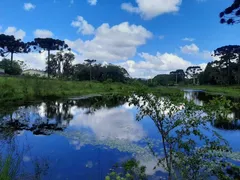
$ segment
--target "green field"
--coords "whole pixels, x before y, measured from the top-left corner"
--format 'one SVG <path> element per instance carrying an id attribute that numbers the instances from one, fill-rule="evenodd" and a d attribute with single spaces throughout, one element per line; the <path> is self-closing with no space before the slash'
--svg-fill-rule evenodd
<path id="1" fill-rule="evenodd" d="M 124 94 L 128 94 L 141 91 L 148 92 L 158 93 L 162 95 L 174 94 L 181 92 L 177 89 L 167 88 L 166 87 L 156 88 L 148 88 L 148 87 L 138 83 L 125 84 L 121 83 L 106 82 L 100 83 L 101 82 L 78 81 L 72 81 L 52 80 L 36 78 L 26 78 L 4 77 L 0 77 L 0 102 L 12 101 L 25 100 L 31 100 L 47 98 L 54 98 L 74 96 L 78 96 L 92 94 L 105 94 L 109 93 Z"/>

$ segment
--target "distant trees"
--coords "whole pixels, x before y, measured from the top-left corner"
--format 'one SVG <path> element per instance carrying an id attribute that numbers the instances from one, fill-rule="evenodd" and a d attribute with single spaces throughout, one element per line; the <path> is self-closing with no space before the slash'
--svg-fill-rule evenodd
<path id="1" fill-rule="evenodd" d="M 198 82 L 198 78 L 199 74 L 203 71 L 202 70 L 200 66 L 191 66 L 187 68 L 186 71 L 186 77 L 192 79 L 193 81 L 194 86 L 196 83 L 197 85 L 196 79 Z"/>
<path id="2" fill-rule="evenodd" d="M 108 80 L 115 82 L 124 82 L 129 79 L 129 75 L 127 71 L 123 68 L 119 66 L 113 65 L 112 64 L 106 65 L 96 64 L 91 66 L 91 67 L 87 64 L 77 64 L 73 66 L 73 79 L 82 81 L 83 80 L 89 80 L 89 77 L 90 67 L 91 69 L 92 74 L 90 79 L 102 82 Z"/>
<path id="3" fill-rule="evenodd" d="M 223 23 L 229 24 L 233 24 L 238 23 L 240 22 L 240 0 L 234 0 L 233 4 L 225 9 L 225 10 L 220 13 L 219 15 L 221 19 L 220 21 L 223 25 Z"/>
<path id="4" fill-rule="evenodd" d="M 200 82 L 202 84 L 212 84 L 227 85 L 240 84 L 240 46 L 236 45 L 227 45 L 229 46 L 224 46 L 216 49 L 214 52 L 214 56 L 218 57 L 219 59 L 220 60 L 216 60 L 209 63 L 208 64 L 205 70 L 201 75 Z"/>
<path id="5" fill-rule="evenodd" d="M 74 54 L 69 52 L 70 53 L 59 52 L 56 54 L 50 54 L 49 61 L 47 57 L 47 63 L 46 70 L 50 71 L 49 72 L 49 75 L 53 76 L 51 77 L 56 77 L 60 78 L 62 77 L 68 79 L 72 76 L 73 72 L 73 67 L 72 62 L 73 62 L 75 58 Z"/>
<path id="6" fill-rule="evenodd" d="M 175 76 L 176 78 L 176 84 L 178 84 L 178 82 L 183 81 L 184 81 L 185 75 L 185 74 L 184 70 L 180 69 L 178 69 L 178 70 L 170 72 L 170 74 Z"/>
<path id="7" fill-rule="evenodd" d="M 15 39 L 15 38 L 16 37 L 3 34 L 0 34 L 0 55 L 3 57 L 5 57 L 9 55 L 10 53 L 11 59 L 11 66 L 13 66 L 13 55 L 17 53 L 28 53 L 30 51 L 30 47 L 29 47 L 28 43 L 21 42 L 23 41 L 19 39 Z"/>
<path id="8" fill-rule="evenodd" d="M 23 70 L 22 68 L 23 68 L 24 63 L 21 61 L 12 61 L 8 59 L 5 58 L 1 60 L 0 63 L 0 68 L 4 69 L 6 74 L 13 75 L 21 75 L 21 74 Z"/>
<path id="9" fill-rule="evenodd" d="M 47 63 L 48 64 L 50 64 L 50 55 L 51 51 L 55 51 L 60 50 L 62 51 L 67 49 L 70 50 L 68 47 L 68 45 L 63 41 L 58 39 L 48 38 L 35 38 L 33 42 L 29 43 L 30 45 L 34 47 L 35 50 L 39 50 L 39 52 L 46 51 L 48 52 Z M 50 69 L 47 69 L 48 76 L 49 78 L 50 73 Z M 50 67 L 49 65 L 48 67 Z"/>
<path id="10" fill-rule="evenodd" d="M 85 61 L 89 67 L 90 71 L 89 75 L 90 73 L 90 82 L 92 79 L 92 64 L 96 62 L 96 60 L 92 60 L 89 59 L 85 60 Z"/>

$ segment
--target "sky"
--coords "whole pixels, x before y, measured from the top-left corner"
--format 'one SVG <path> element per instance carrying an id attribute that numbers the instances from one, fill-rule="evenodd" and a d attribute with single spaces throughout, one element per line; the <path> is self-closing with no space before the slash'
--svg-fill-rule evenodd
<path id="1" fill-rule="evenodd" d="M 110 63 L 122 66 L 127 70 L 132 77 L 143 78 L 151 78 L 158 74 L 166 74 L 177 69 L 185 69 L 189 66 L 194 65 L 199 65 L 204 68 L 206 64 L 215 59 L 211 55 L 216 48 L 226 45 L 237 44 L 239 40 L 237 36 L 239 29 L 239 25 L 224 25 L 219 23 L 219 13 L 227 7 L 232 4 L 232 0 L 126 0 L 17 0 L 1 0 L 0 13 L 0 33 L 11 35 L 21 39 L 25 42 L 30 41 L 37 37 L 44 38 L 49 37 L 64 40 L 71 48 L 76 57 L 75 63 L 82 63 L 86 59 L 95 59 L 100 63 Z M 45 70 L 46 52 L 40 54 L 32 52 L 28 54 L 16 54 L 14 58 L 20 60 L 24 60 L 29 68 L 40 69 Z"/>

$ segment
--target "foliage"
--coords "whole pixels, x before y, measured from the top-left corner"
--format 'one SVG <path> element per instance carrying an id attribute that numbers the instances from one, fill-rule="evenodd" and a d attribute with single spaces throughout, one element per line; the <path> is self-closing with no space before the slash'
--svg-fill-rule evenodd
<path id="1" fill-rule="evenodd" d="M 178 84 L 178 82 L 184 81 L 185 77 L 185 73 L 184 70 L 180 69 L 178 69 L 178 70 L 170 72 L 170 74 L 175 76 L 176 78 L 176 84 Z"/>
<path id="2" fill-rule="evenodd" d="M 16 37 L 3 34 L 0 34 L 0 54 L 2 57 L 6 57 L 9 53 L 11 56 L 11 63 L 13 60 L 13 54 L 20 53 L 27 53 L 31 50 L 30 49 L 29 45 L 23 42 L 19 39 L 15 39 L 15 38 Z"/>
<path id="3" fill-rule="evenodd" d="M 198 80 L 198 77 L 202 70 L 200 66 L 191 66 L 186 69 L 186 73 L 185 73 L 187 78 L 189 78 L 193 80 L 193 85 L 197 84 L 199 83 L 195 81 Z"/>
<path id="4" fill-rule="evenodd" d="M 50 59 L 50 53 L 51 51 L 55 51 L 71 50 L 67 47 L 69 46 L 63 41 L 58 39 L 46 38 L 35 38 L 33 42 L 28 43 L 29 45 L 29 46 L 33 47 L 34 50 L 39 50 L 40 54 L 43 51 L 47 51 L 48 53 L 47 61 L 48 63 L 46 64 L 51 64 L 49 63 Z M 48 78 L 50 74 L 50 69 L 47 69 L 48 74 Z"/>
<path id="5" fill-rule="evenodd" d="M 24 77 L 14 78 L 4 77 L 0 77 L 0 102 L 12 101 L 21 100 L 27 100 L 43 98 L 53 98 L 71 96 L 75 95 L 76 96 L 92 94 L 107 94 L 111 93 L 128 94 L 138 91 L 144 88 L 146 90 L 150 92 L 156 92 L 165 94 L 169 94 L 179 92 L 179 90 L 175 89 L 162 88 L 154 89 L 150 89 L 145 86 L 141 86 L 141 87 L 130 84 L 117 83 L 117 82 L 110 83 L 88 82 L 84 81 L 80 82 L 76 81 L 71 81 L 55 80 L 40 78 Z"/>
<path id="6" fill-rule="evenodd" d="M 155 76 L 152 81 L 153 81 L 154 85 L 157 84 L 155 85 L 160 85 L 164 86 L 173 85 L 175 81 L 175 76 L 167 74 L 161 74 L 156 76 Z"/>
<path id="7" fill-rule="evenodd" d="M 183 101 L 175 97 L 174 101 L 167 98 L 161 98 L 151 95 L 142 95 L 138 96 L 133 96 L 131 103 L 137 106 L 139 110 L 139 114 L 137 116 L 137 120 L 140 120 L 146 116 L 150 117 L 154 122 L 160 133 L 162 138 L 164 153 L 164 157 L 158 157 L 154 150 L 155 148 L 150 146 L 154 154 L 159 160 L 157 166 L 162 165 L 167 170 L 169 179 L 207 179 L 213 176 L 218 177 L 226 177 L 230 176 L 226 172 L 227 169 L 224 166 L 226 158 L 221 153 L 230 151 L 228 144 L 221 136 L 214 131 L 208 128 L 207 123 L 209 118 L 212 118 L 206 112 L 204 108 L 196 105 L 192 102 L 186 102 L 182 103 Z M 206 135 L 210 133 L 210 136 Z"/>
<path id="8" fill-rule="evenodd" d="M 223 24 L 224 23 L 228 24 L 232 24 L 239 23 L 240 21 L 239 16 L 240 18 L 240 1 L 238 0 L 234 0 L 233 4 L 225 9 L 225 10 L 220 13 L 219 15 L 221 19 L 221 21 L 219 21 Z"/>
<path id="9" fill-rule="evenodd" d="M 52 54 L 50 55 L 49 62 L 47 58 L 47 65 L 46 70 L 49 70 L 49 75 L 50 73 L 51 77 L 55 77 L 69 79 L 73 74 L 73 68 L 72 63 L 75 57 L 73 53 L 68 53 L 58 52 L 56 55 Z"/>
<path id="10" fill-rule="evenodd" d="M 128 72 L 123 68 L 122 67 L 110 64 L 104 66 L 100 64 L 91 65 L 91 66 L 87 64 L 77 64 L 73 66 L 73 79 L 82 81 L 83 80 L 89 80 L 89 72 L 91 72 L 91 78 L 92 80 L 96 80 L 102 82 L 108 80 L 110 80 L 114 82 L 126 82 L 127 79 L 128 81 L 129 76 Z"/>
<path id="11" fill-rule="evenodd" d="M 9 142 L 6 141 L 1 139 L 0 142 L 1 142 L 0 161 L 0 180 L 4 180 L 25 179 L 30 179 L 39 180 L 43 178 L 48 172 L 49 168 L 49 163 L 47 159 L 39 158 L 33 159 L 31 163 L 34 168 L 34 172 L 29 172 L 27 169 L 26 171 L 23 163 L 23 159 L 24 155 L 28 154 L 30 150 L 29 146 L 24 145 L 24 147 L 20 149 L 19 145 L 13 137 Z"/>
<path id="12" fill-rule="evenodd" d="M 120 165 L 115 165 L 114 169 L 105 177 L 105 180 L 132 180 L 136 179 L 141 180 L 146 180 L 147 178 L 145 171 L 146 167 L 140 165 L 140 162 L 136 161 L 134 158 L 123 163 L 119 166 Z"/>
<path id="13" fill-rule="evenodd" d="M 218 48 L 214 51 L 214 56 L 219 58 L 220 59 L 209 63 L 208 64 L 205 70 L 200 76 L 200 83 L 203 84 L 211 84 L 215 85 L 216 84 L 223 85 L 227 85 L 240 84 L 240 46 L 236 45 L 228 45 L 230 46 L 225 46 Z"/>
<path id="14" fill-rule="evenodd" d="M 4 69 L 6 74 L 13 75 L 21 75 L 21 74 L 23 70 L 22 67 L 23 69 L 24 63 L 21 61 L 15 61 L 11 62 L 11 60 L 7 59 L 5 59 L 5 58 L 1 60 L 0 63 L 0 68 Z"/>

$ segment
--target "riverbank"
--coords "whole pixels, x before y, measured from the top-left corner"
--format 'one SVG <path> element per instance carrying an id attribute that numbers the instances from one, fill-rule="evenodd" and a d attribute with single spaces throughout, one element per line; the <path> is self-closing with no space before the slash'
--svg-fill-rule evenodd
<path id="1" fill-rule="evenodd" d="M 127 95 L 136 92 L 140 91 L 158 93 L 162 95 L 175 94 L 180 92 L 179 90 L 165 87 L 157 88 L 149 88 L 146 86 L 139 84 L 131 83 L 133 84 L 121 83 L 104 82 L 102 83 L 98 82 L 80 81 L 72 81 L 52 80 L 36 78 L 26 78 L 4 77 L 0 77 L 0 103 L 10 101 L 33 100 L 37 99 L 50 98 L 56 98 L 73 96 L 77 96 L 93 94 L 102 94 L 113 93 Z"/>
<path id="2" fill-rule="evenodd" d="M 229 87 L 223 86 L 212 86 L 208 85 L 210 86 L 203 85 L 205 86 L 199 85 L 201 86 L 181 86 L 178 88 L 183 89 L 188 89 L 201 90 L 207 92 L 205 93 L 216 94 L 220 94 L 228 96 L 240 97 L 240 86 L 227 86 Z"/>

